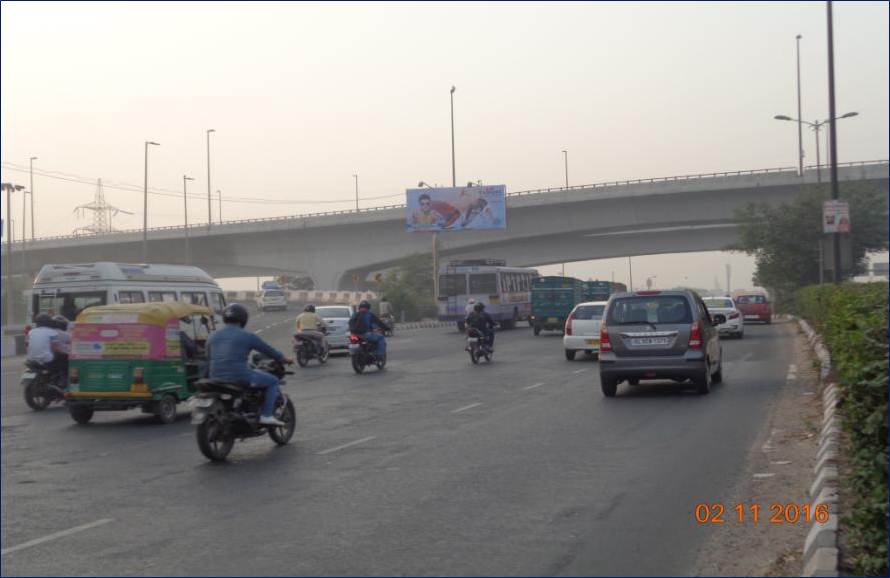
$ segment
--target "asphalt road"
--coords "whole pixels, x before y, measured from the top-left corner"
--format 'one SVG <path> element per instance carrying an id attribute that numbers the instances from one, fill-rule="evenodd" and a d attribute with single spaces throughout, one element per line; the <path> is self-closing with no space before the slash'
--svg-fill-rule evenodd
<path id="1" fill-rule="evenodd" d="M 2 392 L 2 573 L 40 575 L 334 575 L 638 575 L 688 574 L 712 527 L 697 527 L 693 518 L 694 504 L 727 496 L 743 474 L 746 455 L 764 422 L 770 402 L 785 382 L 793 327 L 781 323 L 748 327 L 744 341 L 725 340 L 725 381 L 705 397 L 667 382 L 620 388 L 616 399 L 602 397 L 595 360 L 565 361 L 557 333 L 533 337 L 529 328 L 499 333 L 494 363 L 471 366 L 460 335 L 447 329 L 404 331 L 391 338 L 388 369 L 355 376 L 344 356 L 301 370 L 284 386 L 297 405 L 299 424 L 292 444 L 278 449 L 267 437 L 237 443 L 228 464 L 211 464 L 199 453 L 185 407 L 177 423 L 166 427 L 139 412 L 98 413 L 89 426 L 76 426 L 62 406 L 35 415 L 25 407 L 17 381 L 21 360 L 4 360 Z M 257 316 L 251 326 L 277 347 L 288 347 L 292 312 Z"/>

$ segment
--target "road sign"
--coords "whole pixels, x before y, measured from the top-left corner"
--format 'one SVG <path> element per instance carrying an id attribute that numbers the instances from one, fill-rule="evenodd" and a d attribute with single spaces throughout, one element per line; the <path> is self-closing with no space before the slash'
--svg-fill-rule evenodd
<path id="1" fill-rule="evenodd" d="M 826 200 L 823 204 L 823 233 L 829 234 L 832 233 L 849 233 L 851 229 L 849 206 L 848 202 L 839 200 Z"/>

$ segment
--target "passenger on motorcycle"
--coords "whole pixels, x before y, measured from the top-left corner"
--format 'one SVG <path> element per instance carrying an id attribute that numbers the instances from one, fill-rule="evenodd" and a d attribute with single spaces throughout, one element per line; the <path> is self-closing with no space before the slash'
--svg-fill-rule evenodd
<path id="1" fill-rule="evenodd" d="M 386 341 L 384 335 L 375 330 L 384 331 L 386 326 L 379 318 L 370 311 L 371 306 L 368 301 L 364 300 L 359 303 L 358 311 L 354 313 L 349 322 L 349 328 L 352 333 L 366 339 L 376 345 L 376 355 L 381 358 L 385 358 L 386 354 Z"/>
<path id="2" fill-rule="evenodd" d="M 480 302 L 474 305 L 474 310 L 466 319 L 467 326 L 476 330 L 486 339 L 486 343 L 493 349 L 494 337 L 494 333 L 493 329 L 498 325 L 489 314 L 484 311 L 485 305 Z"/>
<path id="3" fill-rule="evenodd" d="M 465 307 L 465 318 L 470 316 L 473 313 L 476 302 L 475 298 L 469 298 Z"/>
<path id="4" fill-rule="evenodd" d="M 66 377 L 68 372 L 68 357 L 66 343 L 70 349 L 70 338 L 60 337 L 60 329 L 58 324 L 49 314 L 41 313 L 36 316 L 34 322 L 36 326 L 28 334 L 27 359 L 42 364 L 53 372 L 57 372 Z M 66 332 L 62 329 L 61 333 L 67 336 Z"/>
<path id="5" fill-rule="evenodd" d="M 312 340 L 317 346 L 319 353 L 327 351 L 329 347 L 325 334 L 322 330 L 326 327 L 325 323 L 322 319 L 316 312 L 315 305 L 309 304 L 304 307 L 304 312 L 297 316 L 296 321 L 296 335 Z"/>
<path id="6" fill-rule="evenodd" d="M 273 413 L 279 393 L 278 386 L 279 382 L 278 378 L 268 373 L 252 369 L 247 365 L 248 355 L 255 350 L 282 363 L 290 364 L 294 361 L 269 345 L 258 336 L 244 329 L 248 320 L 248 310 L 240 304 L 232 303 L 227 306 L 223 312 L 224 327 L 210 335 L 207 344 L 207 356 L 210 362 L 209 378 L 248 384 L 252 388 L 265 389 L 264 402 L 259 420 L 261 424 L 282 427 L 287 425 L 274 417 Z"/>

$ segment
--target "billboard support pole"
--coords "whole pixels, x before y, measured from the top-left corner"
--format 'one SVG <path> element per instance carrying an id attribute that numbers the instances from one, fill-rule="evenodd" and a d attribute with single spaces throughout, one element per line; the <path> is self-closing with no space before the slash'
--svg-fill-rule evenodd
<path id="1" fill-rule="evenodd" d="M 439 284 L 438 274 L 439 266 L 437 232 L 432 232 L 432 254 L 433 276 L 433 299 L 438 308 Z"/>

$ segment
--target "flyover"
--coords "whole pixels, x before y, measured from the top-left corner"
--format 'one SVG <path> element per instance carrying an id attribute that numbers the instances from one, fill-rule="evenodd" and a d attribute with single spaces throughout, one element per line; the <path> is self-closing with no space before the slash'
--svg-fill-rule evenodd
<path id="1" fill-rule="evenodd" d="M 676 253 L 725 249 L 738 238 L 732 212 L 738 207 L 751 202 L 783 203 L 792 199 L 803 183 L 817 183 L 816 167 L 809 167 L 801 178 L 793 167 L 646 179 L 508 193 L 508 227 L 506 231 L 471 231 L 439 234 L 441 260 L 476 257 L 500 258 L 515 266 L 533 266 L 623 256 Z M 367 209 L 228 222 L 208 228 L 206 224 L 189 226 L 190 262 L 218 278 L 293 273 L 312 276 L 318 288 L 358 289 L 371 272 L 390 267 L 406 256 L 431 250 L 430 235 L 405 232 L 403 205 Z M 26 272 L 35 272 L 42 264 L 101 261 L 140 262 L 142 234 L 141 229 L 103 235 L 42 238 L 28 244 Z M 153 262 L 185 263 L 183 226 L 149 229 L 149 260 Z M 843 182 L 864 181 L 888 188 L 888 160 L 848 163 L 839 166 L 839 179 Z M 13 275 L 23 272 L 23 259 L 13 258 Z"/>

